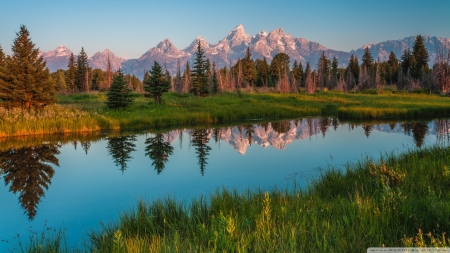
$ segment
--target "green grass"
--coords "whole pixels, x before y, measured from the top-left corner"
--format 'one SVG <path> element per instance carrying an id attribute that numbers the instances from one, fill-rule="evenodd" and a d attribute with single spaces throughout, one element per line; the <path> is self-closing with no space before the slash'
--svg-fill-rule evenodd
<path id="1" fill-rule="evenodd" d="M 260 190 L 239 192 L 226 189 L 219 190 L 207 198 L 201 197 L 185 204 L 169 198 L 146 203 L 141 201 L 134 210 L 122 214 L 117 222 L 105 225 L 100 231 L 94 231 L 89 234 L 90 241 L 84 250 L 91 252 L 365 252 L 368 247 L 425 247 L 449 247 L 450 243 L 445 234 L 450 232 L 450 167 L 450 148 L 435 146 L 416 150 L 411 150 L 398 155 L 391 153 L 383 155 L 377 162 L 370 158 L 348 165 L 343 171 L 335 168 L 325 172 L 310 184 L 308 189 L 273 190 L 268 193 Z"/>
<path id="2" fill-rule="evenodd" d="M 29 112 L 17 109 L 13 112 L 0 108 L 0 137 L 50 133 L 58 133 L 120 129 L 144 129 L 193 125 L 203 125 L 259 119 L 281 119 L 311 116 L 337 116 L 341 119 L 359 119 L 412 118 L 441 116 L 450 114 L 450 99 L 441 96 L 422 94 L 398 94 L 387 91 L 380 94 L 353 94 L 333 92 L 326 92 L 313 94 L 297 93 L 288 94 L 270 93 L 242 93 L 240 97 L 235 93 L 223 93 L 218 95 L 202 98 L 198 98 L 188 94 L 167 93 L 163 97 L 164 103 L 160 105 L 155 104 L 151 99 L 145 97 L 141 94 L 134 94 L 135 103 L 131 107 L 124 110 L 111 110 L 106 107 L 106 95 L 103 93 L 60 95 L 58 105 L 48 107 L 43 112 L 33 111 Z"/>

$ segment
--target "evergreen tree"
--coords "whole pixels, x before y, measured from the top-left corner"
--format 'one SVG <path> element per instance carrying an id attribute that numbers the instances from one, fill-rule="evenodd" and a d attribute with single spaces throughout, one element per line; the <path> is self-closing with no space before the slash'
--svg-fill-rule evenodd
<path id="1" fill-rule="evenodd" d="M 404 51 L 403 55 L 401 57 L 401 64 L 402 72 L 406 74 L 411 67 L 411 62 L 412 54 L 409 48 L 408 49 Z"/>
<path id="2" fill-rule="evenodd" d="M 269 85 L 269 79 L 270 75 L 269 74 L 270 66 L 267 62 L 266 58 L 264 56 L 263 60 L 258 59 L 255 61 L 256 73 L 257 77 L 256 82 L 258 87 L 267 87 L 272 85 Z"/>
<path id="3" fill-rule="evenodd" d="M 310 73 L 311 75 L 311 69 L 310 64 L 308 61 L 305 69 L 305 79 Z"/>
<path id="4" fill-rule="evenodd" d="M 72 93 L 76 92 L 75 91 L 76 84 L 77 68 L 78 70 L 73 53 L 71 53 L 71 55 L 69 58 L 69 60 L 66 73 L 66 83 L 68 87 L 68 91 Z"/>
<path id="5" fill-rule="evenodd" d="M 352 54 L 350 58 L 349 63 L 346 70 L 347 82 L 349 89 L 352 89 L 356 83 L 357 84 L 359 81 L 359 76 L 360 70 L 358 60 L 358 58 Z"/>
<path id="6" fill-rule="evenodd" d="M 127 87 L 127 83 L 124 77 L 123 73 L 121 69 L 120 68 L 116 76 L 114 77 L 113 81 L 109 90 L 107 94 L 107 106 L 112 109 L 116 109 L 125 108 L 131 105 L 133 101 L 131 97 L 131 90 Z"/>
<path id="7" fill-rule="evenodd" d="M 290 60 L 289 56 L 285 53 L 279 53 L 275 55 L 275 56 L 272 60 L 272 61 L 270 65 L 270 74 L 274 83 L 276 83 L 282 78 L 285 73 L 289 73 L 290 71 Z"/>
<path id="8" fill-rule="evenodd" d="M 87 79 L 89 67 L 88 64 L 88 59 L 87 55 L 84 50 L 83 46 L 82 49 L 78 56 L 77 61 L 77 71 L 75 81 L 76 79 L 76 86 L 78 89 L 78 91 L 88 91 L 88 79 Z"/>
<path id="9" fill-rule="evenodd" d="M 153 97 L 155 101 L 157 104 L 161 104 L 162 100 L 162 97 L 163 93 L 167 92 L 170 90 L 171 86 L 170 81 L 166 79 L 166 75 L 164 75 L 161 66 L 158 62 L 155 61 L 150 72 L 150 75 L 148 79 L 144 81 L 144 90 L 149 94 L 147 95 Z"/>
<path id="10" fill-rule="evenodd" d="M 168 157 L 173 154 L 173 147 L 168 143 L 164 141 L 164 136 L 161 132 L 152 137 L 146 139 L 145 144 L 146 144 L 145 151 L 145 155 L 149 157 L 152 161 L 152 165 L 155 166 L 155 170 L 157 171 L 157 174 L 159 174 L 165 169 L 165 165 L 168 161 Z"/>
<path id="11" fill-rule="evenodd" d="M 364 53 L 362 57 L 362 63 L 361 67 L 365 67 L 367 70 L 371 70 L 372 66 L 373 66 L 374 60 L 372 55 L 369 49 L 369 47 L 366 47 L 364 51 Z"/>
<path id="12" fill-rule="evenodd" d="M 391 52 L 389 56 L 389 58 L 387 62 L 388 64 L 388 69 L 387 73 L 388 77 L 388 81 L 390 84 L 397 83 L 398 72 L 400 67 L 400 65 L 398 60 L 394 52 Z"/>
<path id="13" fill-rule="evenodd" d="M 254 62 L 251 58 L 251 54 L 250 49 L 248 46 L 245 57 L 242 60 L 241 65 L 242 63 L 242 70 L 244 87 L 248 87 L 247 86 L 251 87 L 253 86 L 256 79 L 256 71 Z"/>
<path id="14" fill-rule="evenodd" d="M 412 71 L 412 77 L 418 79 L 422 77 L 424 73 L 422 71 L 429 72 L 428 61 L 429 55 L 424 43 L 423 37 L 419 34 L 416 38 L 412 54 L 414 56 L 416 63 L 414 67 L 414 71 Z"/>
<path id="15" fill-rule="evenodd" d="M 324 87 L 325 86 L 328 79 L 329 74 L 329 70 L 330 62 L 328 58 L 324 55 L 324 51 L 322 51 L 322 53 L 320 57 L 317 65 L 318 79 L 319 86 L 322 92 Z"/>
<path id="16" fill-rule="evenodd" d="M 61 69 L 59 69 L 55 72 L 51 73 L 51 76 L 57 90 L 62 93 L 66 93 L 67 91 L 67 87 L 65 79 L 65 71 Z"/>
<path id="17" fill-rule="evenodd" d="M 14 40 L 12 48 L 12 55 L 5 58 L 2 69 L 0 67 L 0 98 L 6 105 L 14 107 L 19 106 L 24 108 L 41 107 L 57 102 L 55 96 L 57 91 L 54 83 L 51 78 L 49 71 L 43 58 L 39 54 L 39 50 L 31 40 L 29 32 L 25 26 L 21 25 L 20 30 Z"/>
<path id="18" fill-rule="evenodd" d="M 298 63 L 295 59 L 292 71 L 292 75 L 294 79 L 294 84 L 298 92 L 298 89 L 300 86 L 302 82 L 303 76 L 303 70 L 300 62 L 300 66 Z"/>
<path id="19" fill-rule="evenodd" d="M 202 48 L 199 40 L 198 42 L 195 61 L 194 63 L 193 70 L 191 76 L 191 87 L 190 92 L 194 94 L 196 96 L 206 96 L 209 94 L 209 90 L 207 70 L 206 62 L 204 59 L 204 51 Z"/>
<path id="20" fill-rule="evenodd" d="M 100 69 L 94 69 L 92 73 L 92 81 L 91 79 L 92 86 L 92 90 L 101 90 L 103 86 L 107 86 L 105 85 L 107 80 L 106 79 L 105 73 Z M 107 87 L 103 87 L 105 88 Z"/>
<path id="21" fill-rule="evenodd" d="M 329 88 L 333 89 L 337 86 L 339 70 L 338 71 L 338 66 L 339 64 L 336 56 L 334 56 L 331 65 L 330 75 L 331 79 L 331 83 Z"/>

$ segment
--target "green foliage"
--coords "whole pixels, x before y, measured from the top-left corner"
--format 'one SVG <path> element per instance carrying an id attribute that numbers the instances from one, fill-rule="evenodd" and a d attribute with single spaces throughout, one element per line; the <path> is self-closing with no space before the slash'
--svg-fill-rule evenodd
<path id="1" fill-rule="evenodd" d="M 400 64 L 394 52 L 391 52 L 389 56 L 389 58 L 387 62 L 388 66 L 387 75 L 386 79 L 389 84 L 397 83 L 398 79 L 398 74 L 400 66 Z"/>
<path id="2" fill-rule="evenodd" d="M 254 83 L 256 80 L 256 70 L 254 61 L 251 58 L 251 54 L 250 49 L 248 46 L 245 57 L 241 60 L 242 67 L 244 88 L 247 87 L 253 87 Z"/>
<path id="3" fill-rule="evenodd" d="M 270 68 L 270 66 L 267 62 L 266 58 L 264 56 L 263 60 L 258 59 L 255 61 L 256 75 L 256 86 L 259 87 L 272 87 L 271 77 L 269 72 Z"/>
<path id="4" fill-rule="evenodd" d="M 171 86 L 170 80 L 167 80 L 166 74 L 165 76 L 163 72 L 161 65 L 157 62 L 155 61 L 149 74 L 149 76 L 144 82 L 144 89 L 148 94 L 149 96 L 153 97 L 155 101 L 157 104 L 161 104 L 162 100 L 161 98 L 162 98 L 163 93 L 167 92 L 170 90 Z"/>
<path id="5" fill-rule="evenodd" d="M 272 60 L 270 66 L 270 74 L 274 83 L 277 83 L 285 73 L 289 73 L 290 71 L 290 60 L 289 56 L 285 53 L 277 53 L 273 59 Z"/>
<path id="6" fill-rule="evenodd" d="M 349 63 L 347 67 L 345 75 L 346 75 L 347 80 L 347 84 L 349 88 L 350 89 L 354 88 L 355 85 L 359 83 L 359 75 L 360 69 L 357 56 L 353 56 L 353 53 L 350 58 Z"/>
<path id="7" fill-rule="evenodd" d="M 174 250 L 183 252 L 364 252 L 369 247 L 449 247 L 450 241 L 446 236 L 450 229 L 448 218 L 449 201 L 450 195 L 447 190 L 450 185 L 450 171 L 448 167 L 450 160 L 450 149 L 443 147 L 431 147 L 419 150 L 410 150 L 400 154 L 384 154 L 377 162 L 372 158 L 368 158 L 348 164 L 343 170 L 339 168 L 331 168 L 310 183 L 308 189 L 301 189 L 296 186 L 283 190 L 248 190 L 240 191 L 229 189 L 218 190 L 207 197 L 203 196 L 188 203 L 179 202 L 169 197 L 149 202 L 140 201 L 134 209 L 124 213 L 117 222 L 102 227 L 100 231 L 89 232 L 90 243 L 86 245 L 93 252 L 170 252 Z M 425 236 L 423 231 L 430 231 Z"/>
<path id="8" fill-rule="evenodd" d="M 124 78 L 123 72 L 120 69 L 117 74 L 114 78 L 110 88 L 107 94 L 107 104 L 108 108 L 114 109 L 118 109 L 125 108 L 129 106 L 133 103 L 133 99 L 131 97 L 131 90 L 127 87 L 127 83 Z"/>
<path id="9" fill-rule="evenodd" d="M 12 55 L 6 58 L 3 64 L 0 64 L 0 100 L 3 100 L 3 105 L 10 107 L 21 107 L 26 108 L 37 107 L 41 107 L 52 104 L 56 102 L 56 90 L 55 85 L 51 78 L 49 71 L 43 58 L 39 56 L 39 51 L 31 40 L 29 32 L 25 26 L 21 25 L 20 30 L 14 40 L 12 48 Z"/>
<path id="10" fill-rule="evenodd" d="M 75 76 L 75 80 L 76 88 L 80 91 L 84 91 L 89 92 L 89 85 L 88 74 L 89 70 L 88 61 L 88 57 L 84 50 L 83 46 L 82 49 L 78 56 L 77 61 L 77 71 Z M 69 58 L 69 65 L 71 64 Z"/>
<path id="11" fill-rule="evenodd" d="M 97 91 L 99 91 L 102 86 L 106 81 L 106 76 L 104 72 L 100 69 L 94 69 L 92 72 L 91 85 L 91 89 Z"/>
<path id="12" fill-rule="evenodd" d="M 416 38 L 413 48 L 412 56 L 414 57 L 415 63 L 411 65 L 413 66 L 412 77 L 418 79 L 420 78 L 429 71 L 428 63 L 428 59 L 429 55 L 424 43 L 423 38 L 420 34 Z"/>
<path id="13" fill-rule="evenodd" d="M 57 90 L 62 93 L 66 93 L 68 91 L 67 88 L 65 73 L 65 71 L 61 69 L 60 69 L 55 72 L 51 73 L 51 76 Z"/>
<path id="14" fill-rule="evenodd" d="M 411 69 L 412 65 L 411 66 L 412 61 L 412 57 L 413 57 L 412 53 L 409 48 L 408 49 L 404 51 L 403 55 L 401 57 L 401 64 L 402 72 L 405 73 L 406 73 Z"/>
<path id="15" fill-rule="evenodd" d="M 364 53 L 362 57 L 362 63 L 361 67 L 364 67 L 368 69 L 371 69 L 373 65 L 374 61 L 373 57 L 370 51 L 369 47 L 366 47 L 364 51 Z"/>
<path id="16" fill-rule="evenodd" d="M 66 74 L 66 83 L 68 87 L 68 91 L 71 93 L 74 93 L 76 89 L 76 85 L 77 67 L 73 53 L 71 53 L 71 55 L 69 59 Z"/>
<path id="17" fill-rule="evenodd" d="M 328 81 L 330 71 L 330 67 L 331 63 L 329 59 L 325 56 L 324 51 L 322 51 L 322 53 L 319 59 L 317 66 L 318 80 L 321 91 L 323 91 L 323 89 L 326 85 L 327 79 Z"/>
<path id="18" fill-rule="evenodd" d="M 302 86 L 304 86 L 305 77 L 304 76 L 303 67 L 301 62 L 297 63 L 297 62 L 295 59 L 292 71 L 292 73 L 296 83 L 295 82 L 295 87 L 299 88 L 298 89 Z"/>
<path id="19" fill-rule="evenodd" d="M 360 119 L 403 118 L 431 117 L 450 114 L 450 102 L 447 97 L 425 94 L 413 94 L 403 91 L 389 90 L 377 90 L 377 96 L 358 93 L 352 94 L 329 91 L 325 93 L 309 95 L 304 93 L 287 95 L 274 93 L 248 93 L 241 91 L 241 99 L 234 93 L 220 93 L 215 96 L 198 99 L 189 94 L 164 93 L 163 97 L 165 102 L 159 106 L 155 103 L 149 103 L 143 94 L 131 93 L 130 97 L 135 101 L 127 110 L 110 110 L 106 108 L 107 94 L 101 93 L 59 95 L 60 104 L 46 108 L 41 112 L 34 110 L 28 111 L 20 109 L 7 110 L 0 107 L 0 137 L 34 134 L 76 132 L 81 131 L 93 131 L 103 129 L 147 129 L 151 127 L 159 127 L 207 124 L 238 121 L 250 119 L 277 119 L 321 115 L 322 109 L 328 105 L 333 105 L 337 107 L 337 113 L 340 118 Z M 270 103 L 270 107 L 264 106 Z"/>
<path id="20" fill-rule="evenodd" d="M 208 75 L 207 69 L 206 62 L 204 59 L 204 53 L 205 53 L 201 46 L 200 41 L 198 41 L 196 55 L 191 76 L 191 83 L 190 92 L 196 96 L 206 96 L 209 94 Z"/>

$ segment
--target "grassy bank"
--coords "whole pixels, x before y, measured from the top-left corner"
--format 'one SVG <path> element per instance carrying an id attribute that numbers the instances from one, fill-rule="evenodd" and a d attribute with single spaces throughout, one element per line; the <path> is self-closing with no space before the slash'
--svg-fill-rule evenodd
<path id="1" fill-rule="evenodd" d="M 226 93 L 203 98 L 197 98 L 187 94 L 168 93 L 163 96 L 164 103 L 159 105 L 139 94 L 134 95 L 135 103 L 129 108 L 125 110 L 111 110 L 106 108 L 106 95 L 101 93 L 91 94 L 60 95 L 58 105 L 48 107 L 43 111 L 26 111 L 18 109 L 11 111 L 0 108 L 0 137 L 50 133 L 56 133 L 120 129 L 144 129 L 176 126 L 201 125 L 257 119 L 280 119 L 310 116 L 337 116 L 344 119 L 417 118 L 450 115 L 450 99 L 434 95 L 418 94 L 395 94 L 391 92 L 386 92 L 382 94 L 348 94 L 333 92 L 311 94 L 243 93 L 240 96 L 236 93 Z"/>
<path id="2" fill-rule="evenodd" d="M 231 190 L 219 190 L 207 199 L 200 198 L 189 203 L 181 203 L 168 198 L 149 203 L 140 202 L 135 209 L 123 214 L 116 223 L 105 225 L 101 231 L 93 231 L 90 236 L 87 252 L 364 252 L 369 247 L 399 247 L 450 246 L 450 240 L 444 235 L 450 231 L 450 167 L 450 149 L 436 146 L 419 150 L 409 151 L 400 155 L 386 154 L 376 163 L 370 158 L 350 165 L 342 171 L 336 169 L 326 172 L 314 181 L 307 190 L 296 189 L 286 190 L 236 192 Z M 41 252 L 38 247 L 62 247 L 64 240 L 60 233 L 52 237 L 33 241 L 29 252 Z"/>

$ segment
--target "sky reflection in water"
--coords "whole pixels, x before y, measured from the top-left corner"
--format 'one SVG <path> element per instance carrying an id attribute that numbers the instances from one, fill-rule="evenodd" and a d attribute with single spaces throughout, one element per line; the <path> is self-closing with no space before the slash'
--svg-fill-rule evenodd
<path id="1" fill-rule="evenodd" d="M 163 133 L 147 133 L 107 134 L 91 133 L 62 136 L 31 137 L 0 140 L 0 167 L 4 184 L 1 188 L 2 210 L 0 217 L 0 240 L 10 240 L 19 232 L 25 239 L 29 229 L 40 232 L 46 223 L 48 227 L 67 228 L 67 235 L 70 245 L 77 245 L 90 229 L 98 230 L 100 221 L 106 223 L 116 220 L 120 213 L 133 208 L 139 199 L 150 200 L 168 196 L 187 202 L 192 198 L 211 193 L 223 187 L 234 188 L 239 191 L 258 188 L 264 189 L 292 187 L 294 183 L 306 188 L 307 182 L 331 165 L 341 167 L 348 162 L 366 156 L 378 157 L 382 153 L 438 143 L 448 144 L 449 120 L 436 120 L 427 122 L 377 123 L 343 123 L 331 118 L 309 118 L 309 119 L 252 124 L 248 123 L 239 126 L 174 130 Z M 9 245 L 1 241 L 0 250 L 5 250 Z"/>

